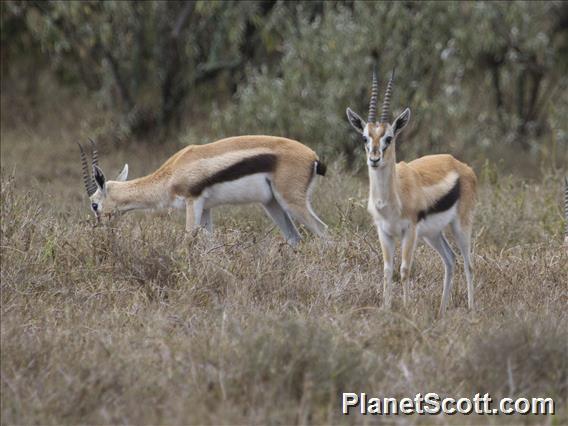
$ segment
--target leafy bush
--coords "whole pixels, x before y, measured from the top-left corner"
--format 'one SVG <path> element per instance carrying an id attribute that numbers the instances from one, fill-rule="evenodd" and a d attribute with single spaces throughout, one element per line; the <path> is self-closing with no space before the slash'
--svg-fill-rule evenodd
<path id="1" fill-rule="evenodd" d="M 352 161 L 360 148 L 359 140 L 346 123 L 345 110 L 348 105 L 366 117 L 373 63 L 378 65 L 382 91 L 392 68 L 396 67 L 393 114 L 410 105 L 413 112 L 412 125 L 402 138 L 416 143 L 402 143 L 402 157 L 406 153 L 473 150 L 479 154 L 494 148 L 496 141 L 504 140 L 526 148 L 535 146 L 551 127 L 558 128 L 558 123 L 547 121 L 552 104 L 566 112 L 566 106 L 557 106 L 563 88 L 567 88 L 568 80 L 561 70 L 568 58 L 554 59 L 564 48 L 561 36 L 563 30 L 551 16 L 556 11 L 564 11 L 567 5 L 522 3 L 505 4 L 489 3 L 475 4 L 357 2 L 350 7 L 327 3 L 323 15 L 310 19 L 299 6 L 298 17 L 284 19 L 282 58 L 276 65 L 250 71 L 248 83 L 240 86 L 233 105 L 226 109 L 219 109 L 212 121 L 214 130 L 219 134 L 274 133 L 298 139 L 314 147 L 325 156 L 345 155 Z M 559 143 L 566 147 L 567 136 L 554 131 Z"/>

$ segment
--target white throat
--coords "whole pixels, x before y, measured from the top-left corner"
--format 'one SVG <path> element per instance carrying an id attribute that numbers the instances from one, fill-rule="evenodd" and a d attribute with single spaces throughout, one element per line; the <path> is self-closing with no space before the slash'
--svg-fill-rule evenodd
<path id="1" fill-rule="evenodd" d="M 401 204 L 398 196 L 397 189 L 398 182 L 396 180 L 395 165 L 390 163 L 374 168 L 369 165 L 370 192 L 370 196 L 369 200 L 377 210 L 382 210 L 386 208 L 399 211 Z"/>

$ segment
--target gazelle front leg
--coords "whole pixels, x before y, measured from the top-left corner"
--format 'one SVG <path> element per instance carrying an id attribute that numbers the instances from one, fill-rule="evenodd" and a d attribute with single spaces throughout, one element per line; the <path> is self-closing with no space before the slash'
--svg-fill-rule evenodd
<path id="1" fill-rule="evenodd" d="M 377 224 L 378 232 L 382 250 L 384 268 L 383 275 L 384 273 L 383 290 L 384 304 L 385 308 L 390 309 L 392 300 L 392 280 L 393 274 L 394 252 L 394 239 L 380 228 L 379 224 Z"/>
<path id="2" fill-rule="evenodd" d="M 406 307 L 408 299 L 408 288 L 413 258 L 416 246 L 416 227 L 411 225 L 404 234 L 402 240 L 402 259 L 400 272 L 403 289 L 403 303 Z"/>
<path id="3" fill-rule="evenodd" d="M 194 200 L 192 199 L 187 198 L 186 201 L 186 222 L 185 229 L 188 233 L 192 231 L 195 227 L 195 221 L 194 204 Z"/>
<path id="4" fill-rule="evenodd" d="M 204 200 L 201 198 L 195 199 L 191 199 L 187 198 L 186 201 L 186 232 L 191 232 L 195 230 L 199 227 L 205 228 L 208 232 L 212 232 L 212 221 L 210 209 L 204 209 Z"/>

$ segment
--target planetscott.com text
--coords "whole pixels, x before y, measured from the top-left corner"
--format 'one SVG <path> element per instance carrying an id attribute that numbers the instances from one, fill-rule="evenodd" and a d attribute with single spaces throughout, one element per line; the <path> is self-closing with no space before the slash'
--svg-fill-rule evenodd
<path id="1" fill-rule="evenodd" d="M 554 414 L 554 400 L 550 398 L 539 397 L 525 398 L 504 398 L 495 400 L 488 394 L 481 395 L 477 393 L 472 397 L 462 397 L 458 398 L 446 397 L 442 398 L 436 393 L 417 394 L 413 397 L 396 398 L 388 397 L 371 397 L 364 393 L 351 393 L 347 392 L 342 394 L 342 413 L 346 415 L 352 414 L 375 415 L 395 415 L 402 414 L 407 415 L 416 414 L 423 415 L 428 414 L 432 415 L 441 414 L 451 415 L 456 414 L 470 414 L 493 415 L 502 414 L 506 415 L 519 414 L 526 414 L 545 415 Z"/>

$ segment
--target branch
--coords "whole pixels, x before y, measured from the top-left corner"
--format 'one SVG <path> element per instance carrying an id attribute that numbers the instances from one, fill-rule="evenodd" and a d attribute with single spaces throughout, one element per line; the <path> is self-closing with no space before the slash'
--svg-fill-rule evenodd
<path id="1" fill-rule="evenodd" d="M 109 63 L 112 74 L 119 92 L 122 99 L 125 103 L 129 112 L 133 107 L 133 102 L 128 89 L 122 76 L 120 70 L 119 64 L 107 48 L 101 46 L 103 51 L 104 57 Z"/>
<path id="2" fill-rule="evenodd" d="M 170 35 L 171 39 L 176 39 L 180 36 L 181 31 L 189 18 L 195 7 L 195 1 L 187 1 L 185 7 L 178 18 Z"/>
<path id="3" fill-rule="evenodd" d="M 526 117 L 527 121 L 535 120 L 536 110 L 535 110 L 539 95 L 543 78 L 543 74 L 537 72 L 533 72 L 530 74 L 532 78 L 532 86 L 529 99 L 528 109 L 526 113 Z"/>
<path id="4" fill-rule="evenodd" d="M 162 124 L 168 124 L 173 117 L 174 113 L 187 91 L 185 87 L 176 87 L 179 72 L 181 65 L 179 47 L 179 37 L 184 26 L 188 21 L 195 7 L 195 2 L 191 1 L 186 3 L 173 28 L 166 43 L 165 58 L 166 63 L 165 74 L 161 89 L 162 95 L 162 107 L 161 116 Z"/>
<path id="5" fill-rule="evenodd" d="M 220 72 L 224 70 L 231 70 L 236 68 L 240 66 L 242 59 L 240 58 L 236 58 L 229 61 L 223 61 L 211 62 L 200 64 L 197 68 L 197 74 L 193 83 L 197 84 L 202 83 L 207 80 L 213 78 Z"/>

